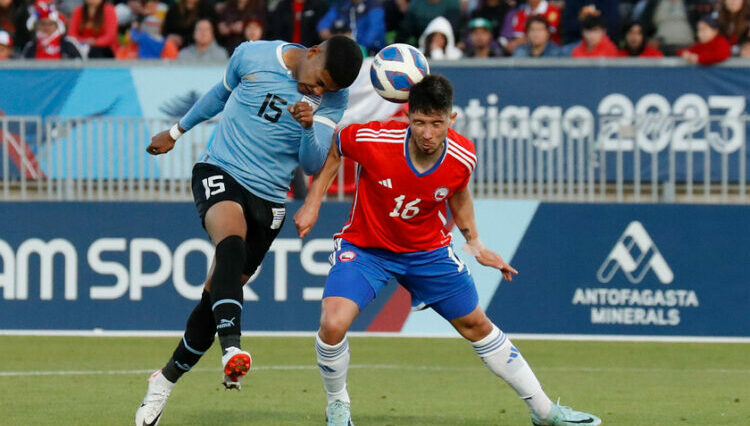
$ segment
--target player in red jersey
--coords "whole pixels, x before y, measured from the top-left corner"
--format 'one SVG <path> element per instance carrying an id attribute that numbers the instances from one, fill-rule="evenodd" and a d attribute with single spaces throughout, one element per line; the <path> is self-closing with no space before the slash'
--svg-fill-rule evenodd
<path id="1" fill-rule="evenodd" d="M 430 75 L 411 88 L 409 99 L 409 123 L 387 122 L 350 125 L 340 130 L 323 168 L 312 184 L 306 201 L 294 218 L 300 237 L 306 236 L 316 221 L 323 196 L 337 173 L 342 154 L 358 162 L 357 187 L 348 222 L 336 236 L 334 263 L 325 286 L 322 305 L 321 325 L 316 337 L 317 358 L 328 399 L 326 412 L 328 425 L 352 425 L 346 379 L 350 356 L 346 334 L 352 322 L 390 279 L 395 277 L 411 294 L 414 305 L 432 308 L 452 324 L 460 334 L 468 340 L 491 371 L 506 381 L 530 407 L 534 425 L 599 425 L 600 419 L 551 402 L 527 363 L 508 338 L 490 320 L 479 305 L 476 289 L 467 268 L 454 252 L 450 235 L 446 229 L 446 204 L 450 207 L 453 219 L 467 241 L 465 250 L 476 256 L 480 264 L 499 269 L 508 282 L 516 272 L 501 256 L 484 247 L 479 239 L 475 221 L 472 198 L 468 185 L 476 160 L 472 142 L 449 128 L 456 116 L 452 111 L 452 86 L 444 76 Z"/>

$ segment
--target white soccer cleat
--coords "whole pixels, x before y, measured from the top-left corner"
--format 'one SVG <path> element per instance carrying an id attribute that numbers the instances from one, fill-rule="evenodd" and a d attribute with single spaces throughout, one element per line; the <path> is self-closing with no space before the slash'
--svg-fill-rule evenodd
<path id="1" fill-rule="evenodd" d="M 251 366 L 252 360 L 249 353 L 233 346 L 228 348 L 226 352 L 222 357 L 222 361 L 224 374 L 223 383 L 226 389 L 241 389 L 241 379 L 249 370 Z"/>
<path id="2" fill-rule="evenodd" d="M 135 422 L 135 426 L 156 426 L 159 422 L 170 393 L 175 384 L 166 379 L 160 369 L 150 376 L 148 389 L 146 395 L 136 413 Z"/>
<path id="3" fill-rule="evenodd" d="M 336 400 L 327 406 L 326 411 L 326 426 L 355 426 L 351 418 L 351 404 L 340 400 Z"/>

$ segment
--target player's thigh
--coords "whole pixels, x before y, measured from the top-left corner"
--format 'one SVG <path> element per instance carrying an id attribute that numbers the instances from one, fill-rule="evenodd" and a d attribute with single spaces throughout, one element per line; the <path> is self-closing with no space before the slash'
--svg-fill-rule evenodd
<path id="1" fill-rule="evenodd" d="M 244 188 L 228 174 L 216 166 L 204 163 L 197 163 L 193 169 L 192 188 L 195 202 L 202 224 L 208 233 L 213 243 L 217 244 L 228 236 L 235 235 L 245 237 L 247 226 L 245 221 L 243 208 Z"/>
<path id="2" fill-rule="evenodd" d="M 283 204 L 271 202 L 256 196 L 248 191 L 244 191 L 243 206 L 245 214 L 244 218 L 246 225 L 245 243 L 247 251 L 246 262 L 244 273 L 249 275 L 253 275 L 263 260 L 273 242 L 278 235 L 285 219 L 286 210 Z"/>
<path id="3" fill-rule="evenodd" d="M 333 300 L 341 298 L 352 302 L 356 305 L 357 310 L 354 316 L 366 308 L 393 275 L 383 260 L 368 251 L 337 239 L 336 250 L 333 254 L 333 265 L 329 273 L 325 286 L 323 297 L 325 301 L 328 297 Z"/>

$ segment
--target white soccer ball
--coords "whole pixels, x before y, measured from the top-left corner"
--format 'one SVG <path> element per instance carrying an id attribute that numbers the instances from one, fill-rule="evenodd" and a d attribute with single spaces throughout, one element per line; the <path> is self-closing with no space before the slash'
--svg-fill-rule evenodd
<path id="1" fill-rule="evenodd" d="M 425 57 L 418 49 L 406 44 L 392 44 L 382 49 L 375 57 L 371 66 L 370 74 L 371 82 L 376 92 L 385 99 L 392 102 L 401 103 L 407 102 L 409 95 L 410 88 L 429 74 L 429 66 Z"/>

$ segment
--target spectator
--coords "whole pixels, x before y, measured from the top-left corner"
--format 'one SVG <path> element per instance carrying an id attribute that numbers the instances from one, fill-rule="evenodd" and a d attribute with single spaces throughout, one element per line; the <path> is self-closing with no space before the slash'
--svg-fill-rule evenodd
<path id="1" fill-rule="evenodd" d="M 572 51 L 571 56 L 575 58 L 615 57 L 618 57 L 618 50 L 614 44 L 607 35 L 603 20 L 598 16 L 592 15 L 585 18 L 581 25 L 582 27 L 582 40 Z"/>
<path id="2" fill-rule="evenodd" d="M 492 24 L 486 18 L 475 18 L 470 21 L 468 26 L 470 31 L 465 50 L 465 56 L 470 57 L 478 58 L 499 57 L 503 56 L 503 49 L 493 37 L 492 28 Z"/>
<path id="3" fill-rule="evenodd" d="M 69 36 L 75 39 L 81 44 L 88 46 L 88 58 L 113 58 L 119 46 L 117 35 L 117 19 L 114 6 L 101 0 L 85 0 L 83 5 L 78 7 L 74 10 L 70 20 Z"/>
<path id="4" fill-rule="evenodd" d="M 615 39 L 619 39 L 620 21 L 619 6 L 620 0 L 566 0 L 561 19 L 561 44 L 569 44 L 581 40 L 582 30 L 581 24 L 585 18 L 591 15 L 597 15 L 601 17 L 602 21 L 608 35 Z"/>
<path id="5" fill-rule="evenodd" d="M 309 47 L 321 43 L 316 27 L 318 22 L 328 10 L 328 0 L 279 0 L 270 3 L 266 28 L 266 38 L 271 40 L 278 39 L 287 41 Z"/>
<path id="6" fill-rule="evenodd" d="M 660 50 L 667 55 L 674 55 L 677 50 L 693 43 L 694 37 L 693 30 L 688 18 L 688 13 L 685 5 L 684 0 L 647 0 L 647 3 L 639 21 L 643 23 L 643 27 L 645 35 L 658 42 Z"/>
<path id="7" fill-rule="evenodd" d="M 13 40 L 9 33 L 0 29 L 0 61 L 11 59 L 13 52 Z"/>
<path id="8" fill-rule="evenodd" d="M 737 45 L 740 35 L 745 34 L 748 30 L 748 16 L 750 9 L 749 4 L 747 0 L 720 0 L 718 10 L 718 18 L 717 20 L 720 32 L 726 37 L 731 45 Z"/>
<path id="9" fill-rule="evenodd" d="M 462 57 L 462 52 L 455 45 L 454 33 L 450 22 L 445 17 L 437 17 L 430 22 L 419 39 L 419 48 L 425 55 L 429 59 L 442 60 L 440 59 L 454 60 Z"/>
<path id="10" fill-rule="evenodd" d="M 22 48 L 30 39 L 30 34 L 26 26 L 29 14 L 24 0 L 0 0 L 0 31 L 6 31 L 18 48 Z"/>
<path id="11" fill-rule="evenodd" d="M 226 50 L 219 46 L 215 40 L 213 25 L 208 19 L 201 19 L 196 24 L 193 37 L 194 44 L 184 48 L 180 51 L 178 59 L 182 61 L 199 62 L 222 62 L 228 59 Z"/>
<path id="12" fill-rule="evenodd" d="M 162 35 L 181 49 L 193 43 L 193 32 L 198 21 L 202 19 L 213 19 L 213 12 L 208 0 L 181 0 L 170 6 L 165 18 L 162 31 Z"/>
<path id="13" fill-rule="evenodd" d="M 659 58 L 664 56 L 660 51 L 649 45 L 648 40 L 644 37 L 642 25 L 636 22 L 632 22 L 625 27 L 625 36 L 622 49 L 618 52 L 620 57 L 644 57 Z"/>
<path id="14" fill-rule="evenodd" d="M 354 40 L 351 28 L 346 21 L 342 20 L 336 20 L 331 28 L 331 36 L 338 35 L 342 35 Z M 362 53 L 363 57 L 368 57 L 369 53 L 365 47 L 358 43 L 358 45 Z"/>
<path id="15" fill-rule="evenodd" d="M 237 46 L 245 40 L 244 30 L 247 22 L 254 19 L 264 23 L 265 19 L 265 2 L 262 0 L 227 0 L 226 4 L 219 14 L 217 25 L 219 43 L 231 54 Z"/>
<path id="16" fill-rule="evenodd" d="M 479 18 L 483 18 L 489 21 L 492 26 L 493 38 L 498 38 L 500 30 L 502 27 L 506 16 L 512 9 L 511 5 L 508 0 L 480 0 L 479 5 L 470 15 L 472 19 Z"/>
<path id="17" fill-rule="evenodd" d="M 403 19 L 396 40 L 414 45 L 424 32 L 428 26 L 438 17 L 442 17 L 448 21 L 451 26 L 451 33 L 456 35 L 461 14 L 460 0 L 410 0 L 408 4 L 408 9 Z"/>
<path id="18" fill-rule="evenodd" d="M 402 21 L 408 9 L 409 4 L 408 0 L 384 0 L 383 4 L 385 24 L 386 28 L 387 38 L 390 36 L 389 40 L 392 40 L 396 33 L 399 29 Z"/>
<path id="19" fill-rule="evenodd" d="M 75 40 L 70 38 L 65 35 L 65 26 L 59 13 L 58 13 L 54 4 L 43 0 L 38 0 L 34 6 L 33 13 L 30 17 L 27 23 L 28 30 L 35 30 L 35 37 L 27 43 L 23 50 L 22 57 L 29 59 L 43 59 L 47 60 L 74 59 L 82 58 L 84 56 Z"/>
<path id="20" fill-rule="evenodd" d="M 331 37 L 331 28 L 335 22 L 343 22 L 350 27 L 353 39 L 371 53 L 376 53 L 385 45 L 385 19 L 384 10 L 379 0 L 335 0 L 332 6 L 319 22 L 317 26 L 321 39 L 325 40 Z"/>
<path id="21" fill-rule="evenodd" d="M 750 58 L 750 34 L 746 32 L 739 39 L 738 43 L 739 49 L 738 53 L 739 57 L 744 58 Z"/>
<path id="22" fill-rule="evenodd" d="M 690 63 L 705 65 L 710 65 L 722 62 L 731 57 L 731 46 L 727 40 L 719 31 L 717 20 L 711 16 L 706 16 L 698 22 L 697 34 L 698 42 L 689 48 L 679 51 L 678 55 Z"/>
<path id="23" fill-rule="evenodd" d="M 560 41 L 560 26 L 561 14 L 560 9 L 544 0 L 529 0 L 529 2 L 518 9 L 513 17 L 512 26 L 512 37 L 505 47 L 512 54 L 515 48 L 526 43 L 525 37 L 527 20 L 533 16 L 541 16 L 545 18 L 548 23 L 549 31 L 551 35 L 551 39 L 557 43 Z"/>
<path id="24" fill-rule="evenodd" d="M 560 57 L 560 49 L 551 39 L 551 33 L 549 24 L 545 18 L 541 16 L 531 16 L 526 23 L 526 36 L 525 34 L 526 43 L 517 47 L 513 53 L 513 57 Z"/>
<path id="25" fill-rule="evenodd" d="M 243 34 L 246 41 L 257 41 L 263 39 L 264 31 L 263 22 L 257 19 L 251 19 L 246 22 L 244 27 Z"/>

